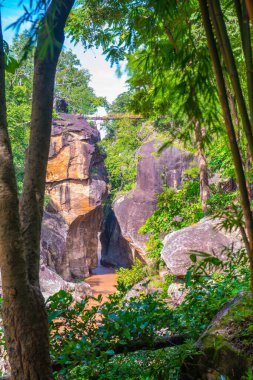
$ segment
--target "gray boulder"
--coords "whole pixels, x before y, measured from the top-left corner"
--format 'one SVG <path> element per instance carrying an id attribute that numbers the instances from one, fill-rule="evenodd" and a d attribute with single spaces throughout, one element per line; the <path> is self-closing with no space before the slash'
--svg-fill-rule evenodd
<path id="1" fill-rule="evenodd" d="M 164 246 L 162 251 L 161 256 L 170 272 L 172 274 L 178 277 L 184 276 L 186 274 L 187 270 L 192 263 L 190 259 L 190 252 L 195 251 L 206 252 L 212 254 L 218 255 L 218 257 L 225 259 L 224 251 L 224 247 L 230 247 L 233 245 L 235 250 L 241 248 L 241 240 L 240 236 L 237 232 L 229 233 L 223 230 L 218 230 L 217 228 L 218 221 L 207 218 L 203 218 L 198 223 L 174 232 L 168 234 L 163 241 Z"/>
<path id="2" fill-rule="evenodd" d="M 92 291 L 90 285 L 84 282 L 80 282 L 76 283 L 66 281 L 60 276 L 55 272 L 42 263 L 41 262 L 40 269 L 40 287 L 43 295 L 46 300 L 51 296 L 61 290 L 64 290 L 68 292 L 72 293 L 73 297 L 76 301 L 83 299 L 87 296 L 92 295 Z M 4 296 L 2 293 L 1 278 L 1 273 L 0 275 L 0 297 Z"/>
<path id="3" fill-rule="evenodd" d="M 71 293 L 75 301 L 79 301 L 87 296 L 92 296 L 92 291 L 90 285 L 84 282 L 80 282 L 76 283 L 66 281 L 62 279 L 63 278 L 46 266 L 41 264 L 40 269 L 40 285 L 42 293 L 45 299 L 47 299 L 54 294 L 61 290 L 64 290 Z"/>

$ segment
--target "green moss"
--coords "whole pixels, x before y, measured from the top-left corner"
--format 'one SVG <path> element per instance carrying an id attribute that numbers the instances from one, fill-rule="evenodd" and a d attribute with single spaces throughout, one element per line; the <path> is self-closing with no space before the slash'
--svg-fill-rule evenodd
<path id="1" fill-rule="evenodd" d="M 214 322 L 201 339 L 201 351 L 203 351 L 203 355 L 200 359 L 199 364 L 199 369 L 202 366 L 218 371 L 217 373 L 222 374 L 226 379 L 235 380 L 241 379 L 244 374 L 246 374 L 252 365 L 253 347 L 252 348 L 253 332 L 253 319 L 252 310 L 253 302 L 251 297 L 247 294 L 237 300 L 234 304 L 229 307 L 228 313 L 221 318 Z"/>

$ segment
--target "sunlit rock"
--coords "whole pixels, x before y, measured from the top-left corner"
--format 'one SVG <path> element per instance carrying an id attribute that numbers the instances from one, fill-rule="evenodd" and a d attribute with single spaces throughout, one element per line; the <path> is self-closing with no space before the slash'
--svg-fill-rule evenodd
<path id="1" fill-rule="evenodd" d="M 226 258 L 226 253 L 224 249 L 226 247 L 230 248 L 233 246 L 235 250 L 241 248 L 241 240 L 240 235 L 236 232 L 229 233 L 224 230 L 217 228 L 219 221 L 208 218 L 203 218 L 198 223 L 174 232 L 168 234 L 163 241 L 164 246 L 161 255 L 170 273 L 178 277 L 182 277 L 186 274 L 187 270 L 192 264 L 190 257 L 192 252 L 205 252 L 217 256 L 221 259 Z"/>
<path id="2" fill-rule="evenodd" d="M 140 149 L 138 153 L 139 160 L 137 168 L 137 183 L 135 188 L 127 194 L 120 197 L 114 202 L 113 209 L 115 217 L 109 215 L 106 222 L 106 227 L 103 231 L 102 236 L 102 261 L 113 264 L 116 262 L 118 266 L 123 265 L 127 262 L 126 255 L 128 256 L 128 261 L 136 257 L 145 261 L 145 256 L 146 252 L 145 245 L 149 238 L 149 234 L 144 235 L 139 233 L 139 229 L 154 212 L 157 204 L 157 194 L 162 192 L 165 185 L 176 189 L 181 185 L 185 170 L 189 168 L 192 161 L 194 161 L 194 155 L 190 153 L 171 146 L 163 150 L 159 156 L 157 153 L 162 141 L 154 140 L 144 144 Z M 122 238 L 127 244 L 127 252 L 125 248 L 125 243 L 117 246 L 119 239 L 122 243 Z"/>
<path id="3" fill-rule="evenodd" d="M 46 191 L 49 202 L 44 215 L 41 242 L 41 252 L 44 263 L 52 268 L 66 280 L 77 278 L 88 277 L 90 269 L 97 266 L 98 235 L 100 230 L 102 219 L 102 202 L 107 193 L 106 172 L 104 165 L 104 155 L 100 153 L 99 149 L 96 144 L 100 139 L 100 134 L 96 127 L 89 125 L 85 119 L 78 115 L 60 114 L 60 118 L 53 122 L 46 181 Z"/>

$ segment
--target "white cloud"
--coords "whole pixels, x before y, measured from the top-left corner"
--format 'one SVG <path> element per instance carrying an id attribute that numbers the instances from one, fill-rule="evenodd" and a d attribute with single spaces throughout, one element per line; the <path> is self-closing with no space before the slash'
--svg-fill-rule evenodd
<path id="1" fill-rule="evenodd" d="M 88 69 L 92 76 L 91 81 L 91 85 L 94 89 L 97 96 L 105 96 L 110 102 L 114 100 L 119 94 L 127 90 L 126 84 L 127 76 L 128 75 L 124 74 L 119 78 L 116 76 L 116 67 L 110 67 L 110 63 L 106 61 L 105 56 L 103 56 L 101 49 L 95 50 L 96 49 L 90 50 L 84 53 L 83 48 L 81 44 L 75 46 L 68 40 L 66 40 L 65 47 L 71 48 L 73 52 L 77 55 L 81 63 L 84 68 Z"/>

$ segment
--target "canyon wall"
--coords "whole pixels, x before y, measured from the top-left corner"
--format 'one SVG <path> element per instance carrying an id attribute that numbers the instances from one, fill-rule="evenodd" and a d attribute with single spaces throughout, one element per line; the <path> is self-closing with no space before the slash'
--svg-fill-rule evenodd
<path id="1" fill-rule="evenodd" d="M 101 236 L 102 250 L 102 262 L 104 265 L 123 266 L 130 266 L 133 258 L 137 257 L 145 262 L 145 244 L 149 238 L 148 234 L 143 235 L 138 232 L 140 228 L 156 209 L 157 201 L 157 194 L 162 192 L 165 185 L 175 189 L 180 186 L 184 175 L 184 171 L 190 167 L 191 162 L 195 160 L 194 155 L 190 153 L 172 146 L 164 149 L 160 155 L 156 154 L 161 145 L 161 141 L 154 140 L 144 144 L 138 152 L 139 161 L 137 168 L 137 183 L 135 188 L 127 194 L 119 197 L 113 204 L 113 211 L 107 216 Z"/>
<path id="2" fill-rule="evenodd" d="M 98 235 L 101 226 L 103 213 L 102 202 L 107 193 L 106 172 L 104 165 L 104 157 L 96 144 L 100 139 L 100 134 L 96 127 L 89 125 L 85 119 L 78 115 L 61 114 L 58 119 L 53 122 L 46 181 L 46 190 L 48 203 L 44 214 L 41 241 L 41 254 L 42 262 L 54 270 L 66 280 L 70 281 L 76 278 L 88 277 L 90 269 L 97 266 Z"/>

